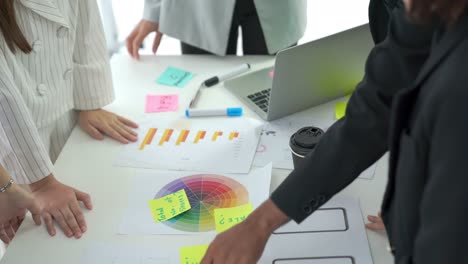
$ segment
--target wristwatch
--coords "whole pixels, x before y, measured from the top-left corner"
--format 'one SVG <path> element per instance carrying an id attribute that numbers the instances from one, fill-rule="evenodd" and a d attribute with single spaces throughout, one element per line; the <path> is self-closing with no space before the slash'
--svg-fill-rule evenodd
<path id="1" fill-rule="evenodd" d="M 10 189 L 14 182 L 11 178 L 10 181 L 4 186 L 0 188 L 0 193 L 4 193 L 5 192 L 9 189 Z"/>

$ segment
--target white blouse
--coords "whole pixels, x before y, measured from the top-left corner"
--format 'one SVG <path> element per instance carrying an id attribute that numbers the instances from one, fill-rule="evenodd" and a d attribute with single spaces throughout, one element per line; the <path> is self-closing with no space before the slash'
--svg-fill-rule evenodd
<path id="1" fill-rule="evenodd" d="M 15 5 L 18 24 L 34 50 L 29 54 L 24 54 L 18 48 L 15 54 L 10 51 L 1 33 L 0 35 L 0 136 L 7 138 L 2 141 L 10 146 L 0 149 L 1 162 L 12 175 L 18 183 L 30 183 L 41 179 L 52 172 L 53 165 L 41 140 L 38 131 L 43 127 L 53 124 L 66 113 L 73 109 L 80 110 L 98 109 L 110 103 L 114 98 L 105 40 L 96 0 L 16 0 Z"/>

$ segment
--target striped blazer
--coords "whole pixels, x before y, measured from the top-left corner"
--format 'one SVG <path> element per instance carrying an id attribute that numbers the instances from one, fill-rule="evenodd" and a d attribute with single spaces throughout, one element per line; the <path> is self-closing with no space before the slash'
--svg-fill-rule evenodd
<path id="1" fill-rule="evenodd" d="M 33 48 L 33 52 L 26 54 L 19 51 L 14 54 L 9 50 L 2 35 L 0 35 L 0 137 L 4 137 L 0 155 L 2 164 L 18 183 L 32 183 L 52 173 L 53 166 L 38 131 L 43 127 L 52 125 L 66 113 L 73 109 L 80 110 L 98 109 L 111 102 L 114 98 L 105 40 L 96 0 L 17 0 L 15 4 L 17 20 L 23 33 Z"/>

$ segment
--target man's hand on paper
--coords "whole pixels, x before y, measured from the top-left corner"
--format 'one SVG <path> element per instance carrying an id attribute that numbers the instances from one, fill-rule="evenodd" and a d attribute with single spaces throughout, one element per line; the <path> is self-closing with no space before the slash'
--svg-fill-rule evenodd
<path id="1" fill-rule="evenodd" d="M 161 41 L 163 34 L 159 30 L 159 25 L 160 24 L 144 20 L 141 20 L 133 30 L 127 38 L 126 43 L 127 49 L 130 55 L 134 58 L 138 60 L 140 59 L 139 50 L 145 38 L 152 32 L 156 32 L 156 35 L 154 39 L 153 44 L 152 50 L 154 54 L 156 53 Z"/>
<path id="2" fill-rule="evenodd" d="M 30 187 L 35 197 L 43 206 L 42 216 L 46 225 L 48 231 L 51 236 L 55 236 L 56 232 L 53 221 L 54 219 L 56 221 L 67 237 L 71 237 L 80 238 L 87 228 L 84 216 L 80 205 L 80 201 L 84 204 L 87 209 L 92 210 L 92 205 L 91 200 L 89 195 L 85 193 L 68 186 L 60 183 L 52 174 L 43 179 L 30 185 Z"/>
<path id="3" fill-rule="evenodd" d="M 267 200 L 244 221 L 228 230 L 218 235 L 209 247 L 201 263 L 202 264 L 244 264 L 257 263 L 261 256 L 268 240 L 273 231 L 289 220 L 287 216 L 282 213 L 271 200 Z"/>

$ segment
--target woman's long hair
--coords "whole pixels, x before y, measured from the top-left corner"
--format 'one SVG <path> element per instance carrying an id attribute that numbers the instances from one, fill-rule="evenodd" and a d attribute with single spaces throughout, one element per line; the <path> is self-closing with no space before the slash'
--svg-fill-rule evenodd
<path id="1" fill-rule="evenodd" d="M 466 11 L 466 7 L 468 6 L 468 0 L 412 0 L 411 5 L 409 11 L 410 16 L 418 21 L 423 22 L 429 22 L 436 18 L 442 20 L 445 24 L 450 25 L 456 22 L 462 14 Z"/>
<path id="2" fill-rule="evenodd" d="M 23 34 L 16 20 L 16 16 L 14 2 L 16 0 L 0 0 L 0 30 L 7 45 L 12 52 L 14 52 L 18 49 L 25 53 L 30 53 L 32 50 L 31 46 L 26 39 Z"/>

